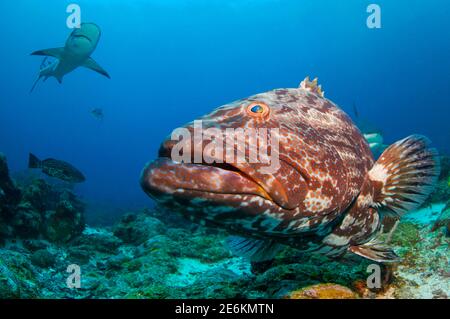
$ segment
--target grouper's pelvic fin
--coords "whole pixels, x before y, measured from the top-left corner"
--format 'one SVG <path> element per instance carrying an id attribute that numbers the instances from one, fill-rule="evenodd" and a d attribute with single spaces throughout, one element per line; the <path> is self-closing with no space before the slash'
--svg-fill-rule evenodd
<path id="1" fill-rule="evenodd" d="M 227 238 L 226 243 L 231 252 L 235 255 L 246 258 L 253 262 L 260 262 L 265 261 L 272 260 L 278 252 L 282 249 L 283 245 L 274 242 L 270 240 L 260 240 L 240 237 L 238 236 L 231 236 Z"/>
<path id="2" fill-rule="evenodd" d="M 322 97 L 324 97 L 325 92 L 322 90 L 322 86 L 320 85 L 318 85 L 318 80 L 317 76 L 314 80 L 311 81 L 309 76 L 307 76 L 300 84 L 299 88 L 303 89 L 310 92 L 317 94 Z"/>
<path id="3" fill-rule="evenodd" d="M 349 249 L 349 251 L 364 258 L 381 263 L 393 263 L 400 262 L 399 256 L 382 240 L 378 236 L 373 239 L 365 244 L 352 246 Z"/>
<path id="4" fill-rule="evenodd" d="M 381 262 L 396 262 L 400 259 L 382 239 L 382 233 L 379 227 L 375 227 L 383 214 L 390 214 L 399 218 L 409 211 L 416 209 L 423 203 L 433 190 L 440 173 L 440 164 L 437 151 L 429 146 L 428 138 L 418 135 L 412 135 L 389 146 L 382 154 L 371 170 L 367 174 L 362 191 L 357 201 L 359 212 L 366 212 L 365 219 L 369 214 L 373 222 L 369 223 L 373 229 L 372 236 L 360 244 L 354 244 L 349 247 L 349 251 L 374 261 Z M 359 218 L 356 214 L 355 220 Z"/>

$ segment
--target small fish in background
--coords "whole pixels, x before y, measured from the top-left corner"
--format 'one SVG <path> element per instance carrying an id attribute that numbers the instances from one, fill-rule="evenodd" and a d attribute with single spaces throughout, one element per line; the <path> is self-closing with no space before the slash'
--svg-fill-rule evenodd
<path id="1" fill-rule="evenodd" d="M 72 165 L 68 163 L 63 161 L 50 158 L 41 161 L 34 155 L 30 153 L 29 156 L 29 162 L 28 167 L 31 169 L 41 169 L 43 173 L 51 177 L 57 178 L 64 181 L 71 183 L 80 183 L 85 181 L 84 175 L 77 169 Z"/>
<path id="2" fill-rule="evenodd" d="M 91 113 L 95 118 L 99 120 L 103 120 L 104 118 L 104 113 L 102 109 L 100 108 L 95 108 L 91 110 Z"/>
<path id="3" fill-rule="evenodd" d="M 384 144 L 384 138 L 382 132 L 376 127 L 371 123 L 367 121 L 360 118 L 358 110 L 355 103 L 353 105 L 353 109 L 355 117 L 355 122 L 356 126 L 360 129 L 364 137 L 369 144 L 369 146 L 375 158 L 378 158 L 381 154 L 389 145 Z"/>
<path id="4" fill-rule="evenodd" d="M 34 90 L 37 84 L 42 77 L 45 81 L 50 77 L 55 77 L 61 84 L 64 76 L 79 67 L 86 67 L 107 77 L 110 78 L 109 74 L 93 59 L 91 57 L 97 46 L 101 35 L 101 30 L 95 23 L 83 23 L 80 27 L 72 32 L 66 42 L 65 46 L 60 48 L 54 48 L 36 51 L 31 54 L 32 55 L 51 57 L 58 59 L 47 66 L 47 58 L 42 62 L 38 77 L 31 89 L 30 93 Z"/>

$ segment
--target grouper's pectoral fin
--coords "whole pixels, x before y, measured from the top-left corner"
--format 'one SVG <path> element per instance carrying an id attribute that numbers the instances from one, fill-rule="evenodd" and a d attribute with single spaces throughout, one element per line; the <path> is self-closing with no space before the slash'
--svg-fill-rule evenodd
<path id="1" fill-rule="evenodd" d="M 50 56 L 58 59 L 61 60 L 64 50 L 64 48 L 49 48 L 51 49 L 39 50 L 32 53 L 31 54 L 31 55 L 44 56 Z"/>
<path id="2" fill-rule="evenodd" d="M 380 262 L 398 262 L 398 256 L 382 241 L 380 232 L 381 222 L 378 210 L 382 210 L 383 214 L 392 215 L 398 219 L 407 212 L 420 207 L 433 190 L 440 173 L 440 163 L 437 151 L 429 146 L 429 142 L 427 138 L 417 135 L 412 135 L 391 145 L 385 150 L 366 176 L 362 189 L 353 208 L 345 218 L 349 218 L 350 222 L 343 223 L 340 227 L 344 232 L 352 234 L 349 251 L 372 260 Z"/>
<path id="3" fill-rule="evenodd" d="M 270 240 L 260 240 L 240 237 L 238 236 L 229 236 L 226 241 L 228 247 L 234 255 L 246 258 L 253 262 L 260 262 L 265 261 L 272 260 L 275 256 L 281 249 L 284 246 L 274 242 Z"/>
<path id="4" fill-rule="evenodd" d="M 88 58 L 84 64 L 82 66 L 90 69 L 110 79 L 111 78 L 107 71 L 102 68 L 94 59 L 90 58 Z"/>

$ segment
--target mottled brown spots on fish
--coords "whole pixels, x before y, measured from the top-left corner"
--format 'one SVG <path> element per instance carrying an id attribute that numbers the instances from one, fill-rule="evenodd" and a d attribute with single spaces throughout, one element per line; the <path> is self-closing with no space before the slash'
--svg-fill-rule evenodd
<path id="1" fill-rule="evenodd" d="M 257 174 L 258 163 L 246 166 L 235 163 L 228 163 L 241 173 L 233 172 L 243 179 L 231 179 L 231 171 L 224 171 L 222 175 L 218 174 L 221 168 L 213 168 L 186 170 L 172 175 L 167 171 L 165 179 L 160 178 L 158 187 L 170 189 L 187 181 L 201 189 L 201 191 L 192 187 L 181 192 L 172 192 L 172 206 L 177 209 L 184 210 L 184 215 L 195 215 L 220 227 L 253 237 L 275 239 L 297 247 L 305 247 L 305 242 L 318 243 L 334 230 L 361 190 L 365 175 L 374 162 L 369 148 L 360 132 L 352 123 L 349 117 L 330 101 L 317 94 L 301 89 L 278 89 L 227 104 L 202 118 L 204 128 L 215 127 L 223 130 L 227 128 L 278 128 L 280 137 L 280 169 L 270 175 Z M 263 119 L 251 118 L 246 112 L 248 105 L 254 102 L 263 103 L 270 107 L 270 115 Z M 358 230 L 349 223 L 348 229 L 338 230 L 336 236 L 358 235 Z M 189 202 L 189 210 L 178 203 L 192 197 L 198 198 Z M 281 198 L 283 193 L 285 198 L 284 206 L 272 199 Z M 239 188 L 245 186 L 253 192 L 239 192 Z M 171 149 L 170 143 L 164 143 L 165 152 Z M 264 192 L 258 192 L 255 181 L 257 181 Z M 365 223 L 373 223 L 374 219 L 367 219 Z M 253 181 L 246 180 L 243 175 L 249 176 Z M 186 127 L 192 131 L 192 123 Z"/>

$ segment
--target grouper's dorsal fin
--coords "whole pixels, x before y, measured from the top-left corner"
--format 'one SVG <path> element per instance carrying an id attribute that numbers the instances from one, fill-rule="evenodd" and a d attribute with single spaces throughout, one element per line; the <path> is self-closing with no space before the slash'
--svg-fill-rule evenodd
<path id="1" fill-rule="evenodd" d="M 308 91 L 319 95 L 322 97 L 324 97 L 324 92 L 322 89 L 321 85 L 318 85 L 318 80 L 317 76 L 314 80 L 311 81 L 309 76 L 307 76 L 300 84 L 299 88 L 303 89 Z"/>
<path id="2" fill-rule="evenodd" d="M 39 50 L 32 53 L 31 54 L 31 55 L 44 56 L 50 56 L 56 58 L 60 60 L 62 57 L 64 50 L 64 48 L 49 48 L 51 49 Z"/>

